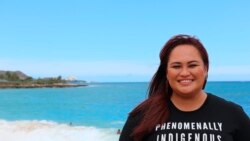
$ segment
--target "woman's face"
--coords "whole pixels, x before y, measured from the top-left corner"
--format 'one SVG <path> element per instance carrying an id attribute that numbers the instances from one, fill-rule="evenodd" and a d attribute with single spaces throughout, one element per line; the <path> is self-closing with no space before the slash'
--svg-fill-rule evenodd
<path id="1" fill-rule="evenodd" d="M 185 97 L 189 97 L 193 96 L 202 92 L 202 88 L 207 75 L 207 68 L 204 64 L 200 54 L 199 52 L 194 46 L 190 45 L 179 45 L 174 48 L 170 54 L 168 62 L 166 76 L 169 83 L 173 91 L 173 94 L 176 94 Z"/>

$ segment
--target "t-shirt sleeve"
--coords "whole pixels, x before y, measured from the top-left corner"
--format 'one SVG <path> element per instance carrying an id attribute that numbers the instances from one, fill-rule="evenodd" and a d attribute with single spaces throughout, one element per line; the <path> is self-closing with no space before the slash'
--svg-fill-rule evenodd
<path id="1" fill-rule="evenodd" d="M 235 137 L 234 135 L 235 139 L 233 140 L 238 141 L 250 141 L 250 120 L 248 116 L 240 106 L 240 111 L 241 112 L 237 113 L 239 117 L 238 121 L 239 123 L 239 125 L 236 132 Z"/>
<path id="2" fill-rule="evenodd" d="M 123 128 L 120 136 L 119 141 L 134 141 L 132 137 L 131 136 L 132 133 L 134 129 L 140 120 L 140 115 L 135 115 L 137 116 L 129 116 Z"/>

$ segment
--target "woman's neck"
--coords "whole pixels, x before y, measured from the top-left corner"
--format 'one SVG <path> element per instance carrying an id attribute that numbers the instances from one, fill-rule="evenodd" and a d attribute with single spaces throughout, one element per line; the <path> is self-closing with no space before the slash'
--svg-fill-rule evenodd
<path id="1" fill-rule="evenodd" d="M 200 108 L 204 103 L 207 97 L 207 94 L 203 91 L 200 92 L 196 94 L 191 97 L 186 97 L 176 94 L 173 93 L 171 97 L 171 100 L 172 102 L 179 110 L 187 112 L 192 111 L 194 111 Z"/>

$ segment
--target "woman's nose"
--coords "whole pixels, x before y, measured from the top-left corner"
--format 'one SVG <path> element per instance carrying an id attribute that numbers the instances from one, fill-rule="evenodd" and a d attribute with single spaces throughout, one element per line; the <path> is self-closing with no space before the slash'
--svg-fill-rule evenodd
<path id="1" fill-rule="evenodd" d="M 189 68 L 182 68 L 180 74 L 182 76 L 186 76 L 190 75 L 190 73 L 188 69 Z"/>

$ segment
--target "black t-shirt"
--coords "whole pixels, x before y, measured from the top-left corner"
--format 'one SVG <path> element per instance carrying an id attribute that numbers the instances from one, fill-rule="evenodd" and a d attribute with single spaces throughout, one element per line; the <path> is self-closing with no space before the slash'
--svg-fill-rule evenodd
<path id="1" fill-rule="evenodd" d="M 143 141 L 250 141 L 250 119 L 239 105 L 230 102 L 209 93 L 207 98 L 203 105 L 197 110 L 189 112 L 184 112 L 177 109 L 170 101 L 169 107 L 170 111 L 170 115 L 169 120 L 165 123 L 156 125 L 154 130 L 149 134 L 144 137 Z M 139 114 L 135 116 L 129 116 L 123 128 L 119 141 L 133 141 L 130 135 L 135 127 L 141 119 L 141 115 Z"/>

